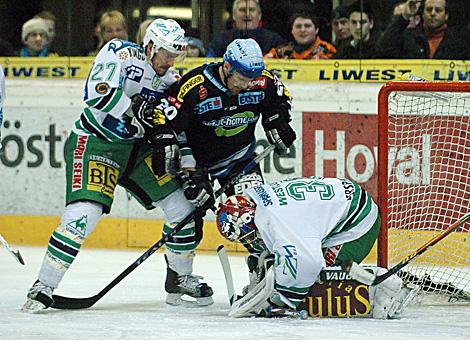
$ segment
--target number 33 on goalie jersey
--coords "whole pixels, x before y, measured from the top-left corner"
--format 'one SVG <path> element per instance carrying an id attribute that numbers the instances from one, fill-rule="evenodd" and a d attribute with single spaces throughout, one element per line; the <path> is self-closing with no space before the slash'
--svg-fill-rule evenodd
<path id="1" fill-rule="evenodd" d="M 267 184 L 249 189 L 245 193 L 256 202 L 255 224 L 269 252 L 275 255 L 275 288 L 295 304 L 298 305 L 314 283 L 322 268 L 326 267 L 323 255 L 322 248 L 343 244 L 358 239 L 373 227 L 378 218 L 378 208 L 368 193 L 356 184 L 348 180 L 335 178 L 303 177 Z"/>
<path id="2" fill-rule="evenodd" d="M 159 98 L 158 94 L 163 92 L 181 77 L 175 70 L 170 68 L 162 77 L 158 75 L 146 60 L 145 51 L 135 43 L 118 39 L 114 39 L 103 46 L 96 57 L 85 85 L 84 98 L 85 107 L 80 117 L 74 125 L 74 132 L 81 135 L 92 133 L 110 141 L 134 140 L 142 137 L 142 133 L 130 133 L 126 127 L 132 119 L 128 114 L 132 96 L 142 94 L 147 100 L 152 101 Z"/>

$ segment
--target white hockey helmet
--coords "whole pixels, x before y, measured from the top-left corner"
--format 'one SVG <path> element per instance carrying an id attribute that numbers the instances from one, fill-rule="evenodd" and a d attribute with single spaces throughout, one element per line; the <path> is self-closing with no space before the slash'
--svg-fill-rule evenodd
<path id="1" fill-rule="evenodd" d="M 165 49 L 167 51 L 177 55 L 181 55 L 185 53 L 187 44 L 184 34 L 186 33 L 174 19 L 156 19 L 150 24 L 146 30 L 146 33 L 143 40 L 144 49 L 151 42 L 153 42 L 153 46 L 151 51 L 149 60 L 151 60 L 156 52 L 161 48 Z"/>

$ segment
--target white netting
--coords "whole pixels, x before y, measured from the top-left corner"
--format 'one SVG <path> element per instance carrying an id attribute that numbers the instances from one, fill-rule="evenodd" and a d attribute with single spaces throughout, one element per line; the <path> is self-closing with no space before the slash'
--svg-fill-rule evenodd
<path id="1" fill-rule="evenodd" d="M 389 267 L 393 266 L 470 210 L 470 97 L 468 93 L 423 93 L 425 92 L 391 92 L 388 104 L 388 170 L 389 174 L 388 189 L 388 257 Z M 401 275 L 422 285 L 422 291 L 431 291 L 465 300 L 465 294 L 470 302 L 470 222 L 465 225 L 420 256 L 402 270 Z"/>

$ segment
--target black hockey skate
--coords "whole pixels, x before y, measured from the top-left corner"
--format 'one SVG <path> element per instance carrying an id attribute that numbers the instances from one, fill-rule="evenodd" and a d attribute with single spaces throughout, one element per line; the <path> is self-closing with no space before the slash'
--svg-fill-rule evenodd
<path id="1" fill-rule="evenodd" d="M 28 313 L 37 313 L 47 308 L 52 305 L 53 301 L 52 296 L 53 288 L 48 286 L 37 280 L 29 290 L 27 296 L 27 300 L 23 306 L 21 310 Z"/>
<path id="2" fill-rule="evenodd" d="M 165 284 L 165 289 L 168 294 L 166 299 L 166 303 L 171 305 L 192 307 L 207 306 L 213 304 L 213 300 L 212 298 L 213 292 L 212 288 L 205 283 L 199 281 L 202 277 L 194 275 L 180 275 L 167 266 L 167 274 Z M 183 299 L 183 296 L 188 296 L 188 299 Z"/>

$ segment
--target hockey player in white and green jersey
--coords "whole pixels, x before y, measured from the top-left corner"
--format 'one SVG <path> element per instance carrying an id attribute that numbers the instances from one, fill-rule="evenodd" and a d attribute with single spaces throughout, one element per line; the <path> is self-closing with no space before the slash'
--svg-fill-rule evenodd
<path id="1" fill-rule="evenodd" d="M 232 196 L 219 206 L 216 219 L 218 228 L 222 235 L 229 240 L 257 244 L 259 249 L 265 249 L 265 253 L 274 255 L 270 272 L 275 280 L 271 291 L 265 287 L 252 287 L 261 297 L 248 293 L 233 305 L 229 315 L 237 317 L 253 315 L 270 305 L 285 306 L 296 308 L 315 282 L 321 270 L 327 266 L 355 263 L 360 263 L 369 253 L 378 235 L 380 226 L 379 209 L 367 192 L 355 183 L 346 179 L 307 177 L 292 179 L 254 187 L 245 191 L 244 195 Z M 395 276 L 393 283 L 385 281 L 393 287 L 387 287 L 387 294 L 392 295 L 399 292 L 401 288 L 401 280 Z M 383 307 L 382 298 L 375 314 L 379 318 L 387 317 L 389 305 Z M 377 312 L 385 308 L 385 314 Z M 384 303 L 391 303 L 392 297 Z"/>
<path id="2" fill-rule="evenodd" d="M 165 114 L 170 115 L 176 109 L 168 103 L 162 94 L 170 85 L 179 80 L 179 74 L 171 67 L 178 56 L 184 54 L 186 46 L 183 30 L 175 20 L 155 19 L 146 30 L 143 47 L 128 41 L 115 39 L 105 44 L 96 57 L 85 85 L 83 110 L 66 143 L 66 207 L 59 225 L 50 238 L 46 254 L 36 282 L 29 291 L 23 311 L 34 313 L 53 305 L 52 292 L 59 284 L 63 276 L 74 260 L 87 236 L 92 232 L 102 214 L 110 213 L 116 185 L 122 185 L 144 207 L 149 210 L 159 206 L 163 211 L 166 224 L 171 226 L 179 222 L 197 207 L 203 205 L 210 196 L 203 195 L 190 202 L 176 180 L 169 175 L 157 176 L 156 167 L 164 167 L 179 155 L 175 134 L 164 127 Z M 182 295 L 191 295 L 199 306 L 212 304 L 212 289 L 205 283 L 200 282 L 198 276 L 192 275 L 192 266 L 195 248 L 200 240 L 196 238 L 195 223 L 191 222 L 166 243 L 167 275 L 165 288 L 168 293 L 167 304 L 183 304 Z M 164 150 L 163 154 L 154 150 Z"/>

